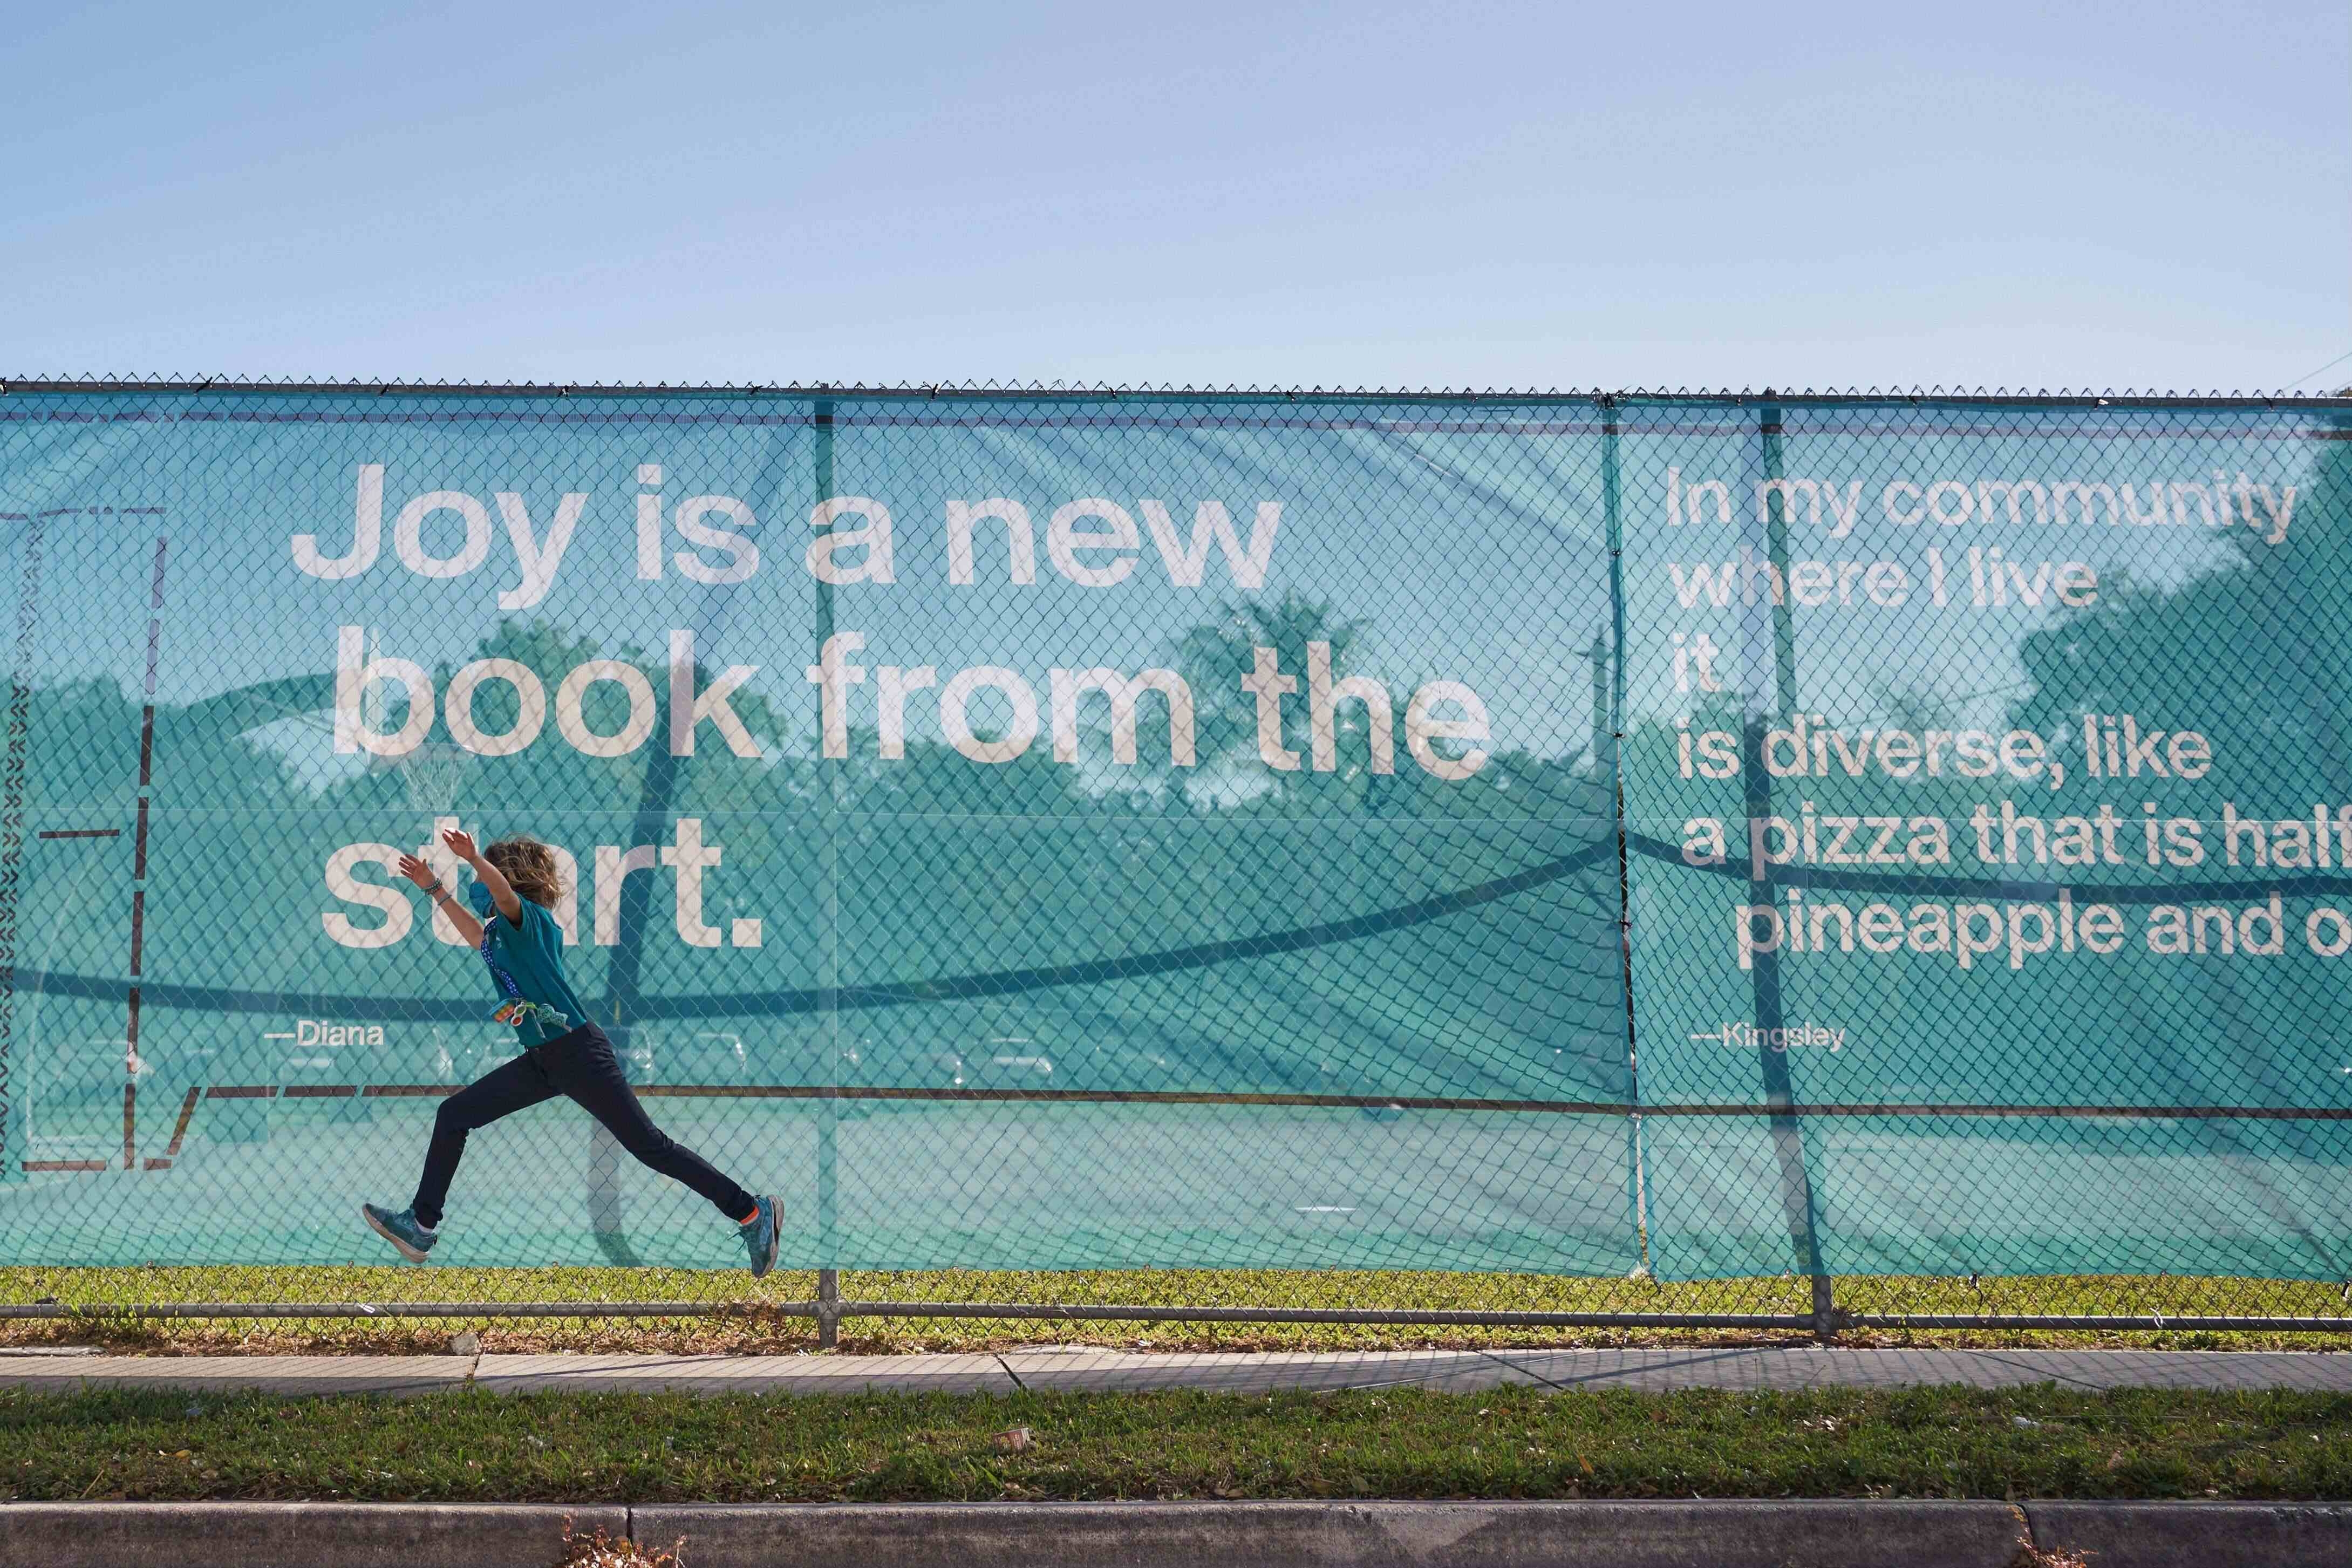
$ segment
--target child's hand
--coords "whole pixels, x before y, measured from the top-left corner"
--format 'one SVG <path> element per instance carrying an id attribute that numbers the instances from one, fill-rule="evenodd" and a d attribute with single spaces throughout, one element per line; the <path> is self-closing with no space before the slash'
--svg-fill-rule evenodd
<path id="1" fill-rule="evenodd" d="M 450 829 L 442 834 L 442 842 L 446 849 L 469 866 L 478 861 L 478 854 L 475 841 L 470 835 L 459 829 Z"/>
<path id="2" fill-rule="evenodd" d="M 434 869 L 415 856 L 403 854 L 398 864 L 401 874 L 420 889 L 429 890 L 438 886 L 439 879 Z"/>

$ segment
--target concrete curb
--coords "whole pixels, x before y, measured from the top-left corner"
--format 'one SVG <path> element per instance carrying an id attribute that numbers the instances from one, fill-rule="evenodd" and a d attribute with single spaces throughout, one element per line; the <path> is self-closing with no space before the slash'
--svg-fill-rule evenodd
<path id="1" fill-rule="evenodd" d="M 2139 1563 L 2260 1563 L 2277 1568 L 2341 1568 L 2352 1560 L 2352 1503 L 2217 1503 L 2162 1502 L 2117 1503 L 2045 1501 L 2028 1505 L 2037 1543 L 2096 1552 L 2094 1568 L 2129 1568 Z"/>
<path id="2" fill-rule="evenodd" d="M 1880 1568 L 1895 1563 L 2011 1568 L 2021 1543 L 2097 1552 L 2094 1568 L 2335 1568 L 2352 1560 L 2352 1503 L 1991 1502 L 1728 1500 L 1644 1502 L 1237 1502 L 866 1505 L 479 1505 L 374 1503 L 0 1503 L 0 1566 L 105 1568 L 148 1563 L 233 1562 L 254 1568 L 551 1568 L 564 1521 L 664 1546 L 684 1535 L 690 1568 L 770 1568 L 814 1561 L 872 1562 L 901 1568 Z"/>
<path id="3" fill-rule="evenodd" d="M 610 1505 L 275 1503 L 206 1502 L 88 1503 L 0 1503 L 0 1564 L 16 1568 L 160 1568 L 172 1564 L 235 1563 L 252 1568 L 549 1568 L 562 1554 L 561 1536 L 567 1517 L 583 1532 L 601 1525 L 614 1536 L 627 1532 L 628 1510 Z"/>
<path id="4" fill-rule="evenodd" d="M 2017 1512 L 1994 1502 L 1691 1501 L 1675 1503 L 1560 1502 L 1297 1502 L 874 1506 L 805 1508 L 649 1506 L 635 1510 L 643 1540 L 666 1543 L 686 1535 L 691 1568 L 761 1568 L 835 1556 L 901 1568 L 1882 1568 L 1903 1562 L 1968 1568 L 2010 1568 L 2025 1531 Z"/>

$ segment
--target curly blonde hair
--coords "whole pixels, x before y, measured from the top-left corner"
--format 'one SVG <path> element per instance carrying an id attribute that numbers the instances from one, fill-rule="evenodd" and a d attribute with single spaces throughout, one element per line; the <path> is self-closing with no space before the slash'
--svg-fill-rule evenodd
<path id="1" fill-rule="evenodd" d="M 525 834 L 493 841 L 482 850 L 483 858 L 504 876 L 520 898 L 551 910 L 563 894 L 559 865 L 552 850 L 544 843 Z"/>

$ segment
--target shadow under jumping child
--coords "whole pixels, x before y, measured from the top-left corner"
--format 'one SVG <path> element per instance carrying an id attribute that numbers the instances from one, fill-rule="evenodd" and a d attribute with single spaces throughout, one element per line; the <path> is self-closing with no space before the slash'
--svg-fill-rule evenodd
<path id="1" fill-rule="evenodd" d="M 436 1241 L 447 1192 L 470 1131 L 558 1095 L 567 1096 L 602 1123 L 635 1159 L 697 1191 L 739 1228 L 755 1278 L 771 1272 L 779 1247 L 779 1205 L 773 1196 L 754 1196 L 656 1128 L 625 1080 L 608 1037 L 588 1016 L 563 973 L 562 929 L 549 911 L 562 892 L 558 865 L 549 846 L 523 835 L 499 840 L 478 853 L 471 836 L 453 829 L 441 836 L 445 847 L 471 867 L 476 879 L 467 889 L 472 912 L 458 904 L 433 869 L 414 855 L 402 857 L 400 872 L 423 889 L 482 957 L 500 998 L 494 1020 L 514 1026 L 523 1053 L 442 1102 L 415 1197 L 410 1207 L 397 1212 L 372 1204 L 362 1205 L 364 1221 L 411 1261 L 423 1262 Z"/>

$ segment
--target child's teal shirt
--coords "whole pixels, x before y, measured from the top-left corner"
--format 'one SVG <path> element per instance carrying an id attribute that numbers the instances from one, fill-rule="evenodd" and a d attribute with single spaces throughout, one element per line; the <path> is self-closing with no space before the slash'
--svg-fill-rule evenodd
<path id="1" fill-rule="evenodd" d="M 500 997 L 498 1021 L 512 1023 L 524 1050 L 554 1038 L 589 1021 L 586 1009 L 570 986 L 562 967 L 562 930 L 547 909 L 527 899 L 521 900 L 520 921 L 514 923 L 499 914 L 488 888 L 477 880 L 468 887 L 468 900 L 481 920 L 484 932 L 480 950 Z"/>

